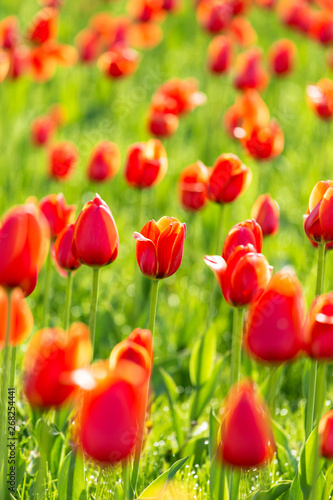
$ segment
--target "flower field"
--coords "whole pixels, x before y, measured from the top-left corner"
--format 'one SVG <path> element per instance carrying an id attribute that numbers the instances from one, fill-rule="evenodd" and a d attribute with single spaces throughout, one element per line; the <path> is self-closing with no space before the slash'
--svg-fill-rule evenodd
<path id="1" fill-rule="evenodd" d="M 333 258 L 333 146 L 333 5 L 331 0 L 119 0 L 91 2 L 87 0 L 2 0 L 0 8 L 0 426 L 0 500 L 77 500 L 191 499 L 233 500 L 328 500 L 333 496 Z"/>

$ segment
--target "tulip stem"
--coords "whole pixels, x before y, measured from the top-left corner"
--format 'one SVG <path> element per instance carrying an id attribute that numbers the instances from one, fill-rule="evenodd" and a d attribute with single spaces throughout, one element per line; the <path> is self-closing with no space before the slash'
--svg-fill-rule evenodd
<path id="1" fill-rule="evenodd" d="M 314 425 L 318 425 L 321 417 L 322 407 L 324 402 L 326 391 L 326 366 L 324 362 L 319 362 L 317 368 L 316 392 L 315 410 L 314 417 Z"/>
<path id="2" fill-rule="evenodd" d="M 64 330 L 67 331 L 69 326 L 70 320 L 71 301 L 72 297 L 72 286 L 73 278 L 72 271 L 68 271 L 67 279 L 66 292 L 65 304 L 64 323 Z"/>
<path id="3" fill-rule="evenodd" d="M 230 386 L 239 381 L 240 376 L 241 358 L 241 354 L 243 331 L 243 318 L 244 308 L 234 308 L 233 327 L 232 341 L 231 356 L 231 363 Z"/>
<path id="4" fill-rule="evenodd" d="M 49 318 L 49 301 L 51 282 L 52 272 L 52 268 L 51 249 L 49 249 L 47 256 L 46 265 L 46 269 L 45 286 L 44 290 L 43 311 L 42 327 L 46 327 L 48 326 Z"/>
<path id="5" fill-rule="evenodd" d="M 157 306 L 158 292 L 159 280 L 152 280 L 151 295 L 150 313 L 149 316 L 149 325 L 148 327 L 151 332 L 153 339 L 154 337 L 155 326 L 156 316 Z"/>
<path id="6" fill-rule="evenodd" d="M 323 293 L 324 282 L 325 262 L 325 244 L 318 244 L 318 258 L 317 273 L 316 292 L 316 296 L 317 296 Z"/>
<path id="7" fill-rule="evenodd" d="M 93 358 L 95 340 L 96 320 L 97 311 L 98 297 L 99 284 L 100 268 L 93 268 L 93 282 L 92 287 L 91 304 L 90 313 L 89 326 L 91 338 L 92 346 L 92 360 Z"/>
<path id="8" fill-rule="evenodd" d="M 316 360 L 311 360 L 310 376 L 309 383 L 309 388 L 307 406 L 306 422 L 305 435 L 306 441 L 311 434 L 313 427 L 314 414 L 315 400 L 316 381 L 317 377 L 317 364 L 318 364 Z"/>
<path id="9" fill-rule="evenodd" d="M 222 255 L 223 232 L 224 222 L 225 205 L 221 204 L 220 207 L 219 220 L 218 225 L 217 240 L 216 255 Z"/>
<path id="10" fill-rule="evenodd" d="M 275 399 L 277 390 L 277 386 L 280 372 L 276 366 L 272 366 L 270 369 L 269 375 L 268 388 L 267 403 L 272 417 L 274 417 L 275 411 Z"/>

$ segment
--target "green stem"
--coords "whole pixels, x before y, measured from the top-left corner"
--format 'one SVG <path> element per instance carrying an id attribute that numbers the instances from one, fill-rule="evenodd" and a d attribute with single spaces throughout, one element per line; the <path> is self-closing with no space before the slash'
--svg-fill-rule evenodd
<path id="1" fill-rule="evenodd" d="M 66 295 L 65 302 L 64 323 L 64 327 L 65 331 L 67 331 L 69 326 L 70 320 L 71 301 L 72 297 L 72 287 L 73 275 L 71 271 L 69 271 L 67 276 Z"/>
<path id="2" fill-rule="evenodd" d="M 325 260 L 325 244 L 318 244 L 318 258 L 317 273 L 316 292 L 316 296 L 317 296 L 323 293 L 324 282 Z"/>
<path id="3" fill-rule="evenodd" d="M 232 343 L 231 354 L 231 367 L 230 386 L 239 381 L 240 377 L 241 358 L 241 354 L 243 331 L 243 318 L 244 308 L 234 308 L 233 327 Z"/>
<path id="4" fill-rule="evenodd" d="M 272 416 L 273 417 L 275 413 L 275 399 L 277 390 L 277 386 L 279 375 L 278 367 L 273 365 L 270 369 L 269 375 L 268 390 L 267 402 L 270 412 Z"/>
<path id="5" fill-rule="evenodd" d="M 136 494 L 138 477 L 139 473 L 140 461 L 143 445 L 144 432 L 145 422 L 145 415 L 148 402 L 150 387 L 150 380 L 147 384 L 147 390 L 145 396 L 144 404 L 143 421 L 139 429 L 138 438 L 138 442 L 135 455 L 134 460 L 132 475 L 132 487 L 134 492 Z M 159 280 L 153 280 L 151 290 L 151 298 L 150 309 L 149 322 L 148 327 L 152 334 L 152 346 L 154 342 L 154 336 L 156 317 L 158 294 Z M 152 351 L 149 356 L 152 357 Z"/>
<path id="6" fill-rule="evenodd" d="M 321 417 L 322 409 L 324 403 L 326 391 L 326 367 L 325 363 L 319 361 L 317 368 L 316 392 L 315 406 L 314 419 L 314 425 L 318 425 Z"/>
<path id="7" fill-rule="evenodd" d="M 127 460 L 123 460 L 122 465 L 123 480 L 125 497 L 126 500 L 133 500 L 134 496 L 133 495 L 133 491 L 131 486 L 130 473 L 130 459 L 125 459 Z"/>
<path id="8" fill-rule="evenodd" d="M 52 273 L 52 266 L 51 251 L 49 248 L 49 251 L 47 255 L 46 266 L 45 288 L 44 288 L 43 311 L 42 326 L 44 327 L 48 326 L 49 318 L 49 303 L 50 303 L 49 299 L 51 283 Z"/>
<path id="9" fill-rule="evenodd" d="M 222 204 L 220 206 L 220 210 L 218 227 L 217 238 L 216 255 L 222 255 L 223 234 L 224 220 L 225 206 L 226 205 Z"/>
<path id="10" fill-rule="evenodd" d="M 225 468 L 223 464 L 217 466 L 221 467 L 220 473 L 219 490 L 216 500 L 224 500 L 225 496 L 224 494 L 225 492 Z M 230 498 L 232 498 L 231 496 Z"/>
<path id="11" fill-rule="evenodd" d="M 99 282 L 100 268 L 93 268 L 93 282 L 92 287 L 91 304 L 90 313 L 89 326 L 91 338 L 92 346 L 92 351 L 94 352 L 95 337 L 96 325 L 96 320 L 97 310 L 98 298 Z"/>

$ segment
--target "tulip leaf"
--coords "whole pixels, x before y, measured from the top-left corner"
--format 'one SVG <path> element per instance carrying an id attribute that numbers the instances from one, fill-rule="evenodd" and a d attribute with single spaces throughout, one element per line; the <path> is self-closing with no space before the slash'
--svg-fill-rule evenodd
<path id="1" fill-rule="evenodd" d="M 115 486 L 114 495 L 114 500 L 126 500 L 125 497 L 124 490 L 122 486 L 118 481 Z"/>
<path id="2" fill-rule="evenodd" d="M 251 498 L 251 500 L 274 500 L 278 498 L 287 491 L 291 488 L 292 482 L 293 481 L 280 481 L 274 485 L 268 490 L 264 490 L 256 492 L 253 496 L 247 498 Z"/>
<path id="3" fill-rule="evenodd" d="M 54 424 L 49 424 L 42 418 L 37 421 L 36 428 L 36 436 L 38 441 L 38 445 L 41 456 L 44 461 L 48 462 L 48 469 L 50 470 L 52 477 L 56 477 L 61 459 L 63 447 L 65 440 L 64 436 L 57 428 Z"/>
<path id="4" fill-rule="evenodd" d="M 303 448 L 300 459 L 299 468 L 299 473 L 300 485 L 304 496 L 308 498 L 315 480 L 316 482 L 323 465 L 324 460 L 318 456 L 318 428 L 315 428 L 310 435 Z M 315 464 L 316 460 L 318 461 L 317 468 Z M 316 468 L 316 478 L 315 475 L 315 466 Z"/>
<path id="5" fill-rule="evenodd" d="M 87 500 L 87 496 L 85 480 L 84 460 L 82 456 L 74 450 L 69 453 L 65 458 L 62 464 L 59 472 L 58 487 L 59 498 L 63 500 Z"/>
<path id="6" fill-rule="evenodd" d="M 272 427 L 275 440 L 278 445 L 277 456 L 280 463 L 280 450 L 285 450 L 290 464 L 293 467 L 295 474 L 297 469 L 297 461 L 295 457 L 291 452 L 289 445 L 289 438 L 286 432 L 276 421 L 272 420 Z"/>
<path id="7" fill-rule="evenodd" d="M 141 494 L 138 499 L 148 500 L 159 499 L 164 493 L 168 483 L 172 480 L 175 475 L 182 467 L 188 459 L 188 456 L 175 462 L 168 470 L 163 473 L 146 488 Z"/>
<path id="8" fill-rule="evenodd" d="M 224 362 L 225 358 L 223 358 L 216 363 L 212 372 L 209 380 L 200 388 L 195 392 L 190 414 L 191 421 L 196 421 L 200 416 L 202 412 L 211 399 L 213 395 L 215 388 L 217 384 L 223 362 Z"/>
<path id="9" fill-rule="evenodd" d="M 212 460 L 214 455 L 215 455 L 217 447 L 217 436 L 220 425 L 220 422 L 216 416 L 212 407 L 210 411 L 209 430 L 209 455 L 211 460 Z"/>
<path id="10" fill-rule="evenodd" d="M 209 380 L 214 368 L 214 363 L 216 352 L 216 333 L 215 329 L 210 329 L 197 340 L 194 346 L 190 359 L 190 364 L 189 368 L 191 384 L 195 387 L 200 388 Z"/>
<path id="11" fill-rule="evenodd" d="M 178 389 L 176 384 L 171 376 L 161 367 L 159 370 L 163 379 L 164 384 L 166 389 L 166 392 L 170 406 L 173 422 L 174 430 L 176 434 L 178 444 L 179 448 L 182 444 L 184 439 L 184 434 L 182 430 L 182 420 L 178 410 L 175 406 L 175 402 L 178 396 Z"/>
<path id="12" fill-rule="evenodd" d="M 303 500 L 303 494 L 301 488 L 299 479 L 299 475 L 297 474 L 293 480 L 290 492 L 290 500 Z"/>
<path id="13" fill-rule="evenodd" d="M 229 500 L 229 495 L 226 470 L 221 464 L 215 457 L 211 462 L 210 473 L 210 495 L 212 500 Z"/>
<path id="14" fill-rule="evenodd" d="M 206 450 L 208 453 L 208 446 L 207 437 L 197 436 L 190 439 L 186 444 L 182 450 L 182 455 L 191 456 L 191 458 L 195 464 L 199 464 L 202 462 L 201 457 Z"/>

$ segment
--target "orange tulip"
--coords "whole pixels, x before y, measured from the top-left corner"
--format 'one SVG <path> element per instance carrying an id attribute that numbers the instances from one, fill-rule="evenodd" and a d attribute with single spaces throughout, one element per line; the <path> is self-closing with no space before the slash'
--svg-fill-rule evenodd
<path id="1" fill-rule="evenodd" d="M 168 277 L 174 274 L 180 266 L 182 258 L 184 242 L 186 234 L 186 227 L 185 223 L 181 224 L 176 218 L 164 216 L 156 222 L 152 220 L 145 224 L 140 233 L 135 232 L 133 236 L 136 240 L 136 255 L 138 264 L 142 273 L 146 276 L 152 279 L 160 279 Z"/>
<path id="2" fill-rule="evenodd" d="M 241 142 L 244 147 L 253 158 L 263 161 L 272 159 L 277 157 L 282 153 L 284 146 L 284 135 L 282 130 L 276 121 L 273 120 L 266 126 L 261 127 L 256 124 L 249 133 L 244 132 L 244 137 L 240 136 Z"/>
<path id="3" fill-rule="evenodd" d="M 201 161 L 197 161 L 196 163 L 185 168 L 182 172 L 179 179 L 179 191 L 181 204 L 185 210 L 193 211 L 197 211 L 203 208 L 208 201 L 206 193 L 206 184 L 208 179 L 209 173 L 208 169 Z"/>
<path id="4" fill-rule="evenodd" d="M 332 216 L 333 202 L 333 181 L 327 180 L 329 181 L 321 181 L 316 184 L 311 193 L 307 213 L 304 222 L 304 229 L 307 236 L 311 241 L 324 244 L 325 243 L 333 242 L 333 220 Z"/>
<path id="5" fill-rule="evenodd" d="M 161 142 L 156 139 L 150 139 L 149 141 L 133 144 L 128 150 L 124 174 L 127 182 L 130 186 L 139 188 L 140 189 L 149 188 L 159 183 L 165 175 L 167 170 L 168 164 L 166 152 Z"/>
<path id="6" fill-rule="evenodd" d="M 241 222 L 233 226 L 228 233 L 225 239 L 223 246 L 222 255 L 226 262 L 227 261 L 235 249 L 240 245 L 245 246 L 250 245 L 254 248 L 256 252 L 260 253 L 262 248 L 263 238 L 262 227 L 258 224 L 256 220 L 252 219 Z"/>
<path id="7" fill-rule="evenodd" d="M 114 46 L 109 51 L 102 54 L 99 58 L 97 62 L 99 69 L 103 72 L 105 76 L 112 78 L 119 78 L 131 75 L 135 72 L 138 66 L 140 58 L 138 52 L 133 49 L 122 44 L 118 44 Z"/>
<path id="8" fill-rule="evenodd" d="M 171 113 L 178 116 L 194 110 L 196 107 L 205 103 L 207 97 L 203 93 L 198 91 L 198 82 L 193 78 L 189 78 L 184 80 L 174 79 L 169 80 L 160 86 L 152 98 L 152 107 L 166 113 Z"/>
<path id="9" fill-rule="evenodd" d="M 321 119 L 326 120 L 330 120 L 333 115 L 333 81 L 327 78 L 324 78 L 319 81 L 317 85 L 308 85 L 306 90 L 307 94 L 307 102 L 309 106 Z"/>
<path id="10" fill-rule="evenodd" d="M 113 179 L 120 167 L 120 152 L 116 143 L 104 140 L 95 146 L 91 154 L 89 161 L 87 173 L 88 178 L 92 181 L 100 182 Z"/>
<path id="11" fill-rule="evenodd" d="M 253 206 L 251 212 L 251 218 L 255 219 L 261 227 L 264 236 L 274 235 L 278 232 L 279 226 L 279 207 L 276 201 L 272 199 L 269 194 L 263 194 L 258 197 Z"/>
<path id="12" fill-rule="evenodd" d="M 295 28 L 300 31 L 304 33 L 308 33 L 311 23 L 312 14 L 310 9 L 309 4 L 306 0 L 280 0 L 277 6 L 277 12 L 278 16 L 285 25 Z"/>
<path id="13" fill-rule="evenodd" d="M 8 16 L 0 21 L 0 47 L 6 49 L 12 49 L 16 47 L 18 43 L 19 37 L 19 29 L 18 20 L 16 16 Z"/>
<path id="14" fill-rule="evenodd" d="M 332 44 L 333 40 L 333 13 L 328 10 L 321 10 L 319 11 L 313 11 L 311 17 L 311 21 L 309 33 L 315 40 L 325 46 Z"/>
<path id="15" fill-rule="evenodd" d="M 269 50 L 268 55 L 268 61 L 271 72 L 276 75 L 286 75 L 291 73 L 294 68 L 297 51 L 295 44 L 291 40 L 287 39 L 282 39 L 273 43 Z"/>
<path id="16" fill-rule="evenodd" d="M 233 18 L 228 29 L 231 40 L 237 44 L 241 47 L 245 47 L 254 45 L 257 41 L 257 34 L 247 18 L 238 16 Z"/>
<path id="17" fill-rule="evenodd" d="M 316 360 L 331 361 L 333 360 L 333 292 L 332 292 L 316 297 L 311 307 L 306 320 L 303 333 L 304 339 L 304 348 L 308 355 Z"/>
<path id="18" fill-rule="evenodd" d="M 333 410 L 330 410 L 322 417 L 319 423 L 319 431 L 320 451 L 321 455 L 329 459 L 333 459 Z"/>
<path id="19" fill-rule="evenodd" d="M 239 96 L 237 98 L 235 104 L 226 111 L 223 122 L 225 128 L 230 135 L 237 138 L 244 136 L 244 133 L 249 133 L 255 125 L 262 127 L 268 125 L 270 117 L 269 111 L 267 106 L 260 96 L 260 94 L 255 90 L 249 89 Z"/>
<path id="20" fill-rule="evenodd" d="M 64 141 L 53 144 L 50 148 L 49 151 L 49 172 L 50 176 L 58 180 L 63 181 L 68 180 L 74 174 L 74 170 L 76 166 L 78 159 L 78 154 L 76 148 L 74 144 L 68 141 Z"/>
<path id="21" fill-rule="evenodd" d="M 138 21 L 144 22 L 153 21 L 160 21 L 164 18 L 163 7 L 163 0 L 130 0 L 128 8 L 130 14 L 132 18 Z"/>
<path id="22" fill-rule="evenodd" d="M 262 54 L 260 49 L 256 47 L 252 47 L 238 56 L 235 67 L 235 74 L 233 82 L 234 87 L 240 90 L 255 89 L 259 91 L 263 90 L 267 86 L 269 79 L 268 73 L 266 71 L 262 66 Z"/>
<path id="23" fill-rule="evenodd" d="M 37 44 L 42 44 L 48 40 L 56 38 L 57 33 L 58 29 L 58 13 L 56 9 L 51 7 L 45 7 L 37 13 L 30 28 L 29 28 L 27 36 L 29 40 Z"/>
<path id="24" fill-rule="evenodd" d="M 147 351 L 150 357 L 152 357 L 153 349 L 153 341 L 151 331 L 146 329 L 137 328 L 129 335 L 128 340 L 129 340 L 145 348 Z"/>
<path id="25" fill-rule="evenodd" d="M 223 73 L 227 72 L 230 68 L 232 63 L 233 57 L 233 53 L 232 42 L 230 38 L 226 36 L 216 36 L 211 42 L 208 48 L 208 61 L 207 65 L 209 70 L 215 73 Z"/>
<path id="26" fill-rule="evenodd" d="M 9 341 L 9 345 L 16 346 L 25 341 L 30 332 L 33 325 L 33 316 L 24 298 L 23 291 L 19 288 L 15 288 L 10 295 L 10 322 Z M 8 296 L 5 290 L 0 287 L 0 316 L 1 320 L 0 325 L 0 349 L 4 348 L 5 344 L 7 325 L 8 303 Z"/>
<path id="27" fill-rule="evenodd" d="M 103 42 L 99 33 L 97 33 L 94 29 L 86 28 L 79 32 L 75 39 L 75 44 L 77 48 L 79 55 L 80 61 L 86 63 L 90 63 L 96 60 L 101 53 L 103 48 Z"/>
<path id="28" fill-rule="evenodd" d="M 41 199 L 39 203 L 39 207 L 42 212 L 46 218 L 50 228 L 50 233 L 53 240 L 57 237 L 64 228 L 74 220 L 76 206 L 72 205 L 66 205 L 66 201 L 64 195 L 61 193 L 57 194 L 51 194 Z"/>
<path id="29" fill-rule="evenodd" d="M 233 14 L 233 10 L 230 2 L 223 0 L 200 0 L 199 4 L 197 8 L 197 20 L 200 26 L 205 30 L 211 33 L 217 33 L 225 29 L 230 23 Z"/>
<path id="30" fill-rule="evenodd" d="M 138 22 L 130 25 L 128 31 L 128 41 L 130 45 L 136 48 L 143 49 L 151 49 L 157 46 L 161 41 L 163 37 L 163 32 L 159 24 L 151 22 Z"/>

